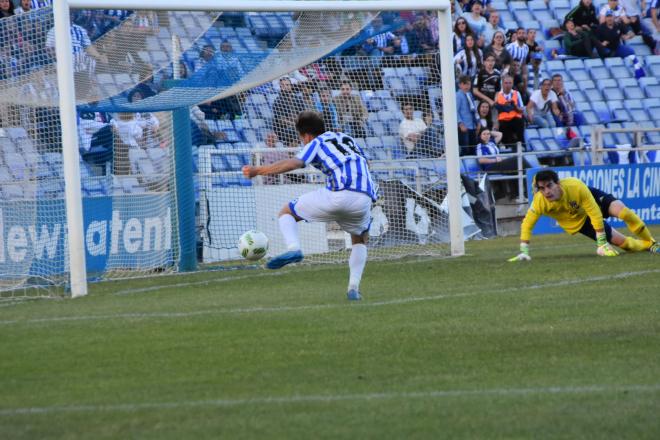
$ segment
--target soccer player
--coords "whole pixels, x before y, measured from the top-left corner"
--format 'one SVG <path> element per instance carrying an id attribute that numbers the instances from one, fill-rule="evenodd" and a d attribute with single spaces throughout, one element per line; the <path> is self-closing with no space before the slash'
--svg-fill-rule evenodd
<path id="1" fill-rule="evenodd" d="M 642 220 L 619 200 L 613 196 L 595 188 L 589 187 L 577 178 L 565 178 L 560 180 L 557 173 L 552 170 L 542 170 L 534 176 L 534 185 L 537 191 L 521 225 L 521 234 L 520 253 L 508 261 L 530 260 L 529 251 L 529 242 L 533 228 L 541 215 L 546 215 L 556 220 L 563 229 L 570 234 L 580 233 L 598 242 L 597 254 L 603 256 L 617 256 L 618 252 L 609 245 L 611 244 L 630 252 L 648 251 L 655 254 L 660 254 L 660 246 L 655 240 Z M 639 238 L 627 237 L 611 227 L 604 219 L 613 216 L 625 222 L 629 230 Z"/>
<path id="2" fill-rule="evenodd" d="M 271 259 L 266 265 L 269 269 L 278 269 L 288 264 L 302 261 L 303 257 L 300 246 L 297 222 L 304 220 L 310 222 L 325 222 L 336 221 L 342 229 L 351 235 L 352 248 L 349 260 L 350 273 L 347 296 L 348 300 L 361 300 L 359 286 L 367 258 L 368 231 L 371 220 L 371 203 L 376 200 L 376 188 L 371 177 L 364 153 L 351 136 L 342 133 L 326 131 L 322 116 L 316 112 L 304 111 L 297 116 L 296 129 L 305 146 L 294 158 L 280 160 L 272 164 L 260 166 L 244 166 L 242 172 L 248 179 L 260 175 L 270 175 L 279 174 L 311 165 L 324 173 L 326 177 L 326 187 L 305 194 L 285 205 L 279 213 L 279 226 L 287 247 L 288 251 Z"/>

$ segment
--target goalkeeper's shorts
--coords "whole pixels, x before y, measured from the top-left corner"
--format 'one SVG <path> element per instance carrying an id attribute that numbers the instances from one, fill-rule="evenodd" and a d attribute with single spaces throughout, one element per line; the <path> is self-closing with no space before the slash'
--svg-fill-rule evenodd
<path id="1" fill-rule="evenodd" d="M 363 193 L 349 190 L 331 191 L 325 188 L 320 189 L 304 194 L 297 199 L 290 202 L 289 207 L 296 216 L 308 222 L 337 222 L 342 230 L 350 234 L 360 235 L 368 230 L 371 222 L 371 215 L 372 199 L 367 195 Z"/>
<path id="2" fill-rule="evenodd" d="M 578 231 L 582 234 L 590 238 L 596 242 L 596 232 L 591 223 L 591 220 L 588 216 L 582 228 Z M 612 233 L 612 229 L 610 225 L 605 221 L 603 222 L 608 244 L 611 243 Z"/>
<path id="3" fill-rule="evenodd" d="M 610 194 L 593 187 L 588 187 L 591 193 L 598 205 L 602 214 L 604 220 L 610 217 L 609 208 L 612 203 L 617 200 L 614 196 Z"/>

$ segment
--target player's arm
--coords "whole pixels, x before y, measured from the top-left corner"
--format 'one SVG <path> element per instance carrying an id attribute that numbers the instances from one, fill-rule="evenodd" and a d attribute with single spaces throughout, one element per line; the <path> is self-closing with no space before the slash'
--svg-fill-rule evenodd
<path id="1" fill-rule="evenodd" d="M 588 187 L 582 183 L 579 190 L 580 204 L 584 209 L 587 214 L 596 233 L 597 249 L 598 255 L 605 256 L 617 256 L 618 252 L 613 248 L 610 245 L 607 241 L 602 213 L 599 206 L 596 202 Z"/>
<path id="2" fill-rule="evenodd" d="M 255 166 L 245 165 L 242 169 L 243 175 L 247 178 L 252 178 L 259 175 L 273 175 L 285 173 L 297 169 L 304 168 L 305 164 L 303 161 L 297 158 L 290 158 L 278 161 L 271 164 L 260 166 Z"/>
<path id="3" fill-rule="evenodd" d="M 536 197 L 535 197 L 524 218 L 521 224 L 520 245 L 519 254 L 509 259 L 508 262 L 523 261 L 527 261 L 531 260 L 529 253 L 529 244 L 534 226 L 540 217 L 541 209 Z"/>

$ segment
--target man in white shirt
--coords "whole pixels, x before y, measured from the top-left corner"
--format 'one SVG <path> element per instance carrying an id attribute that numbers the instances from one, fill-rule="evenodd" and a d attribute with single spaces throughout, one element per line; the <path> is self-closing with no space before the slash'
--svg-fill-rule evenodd
<path id="1" fill-rule="evenodd" d="M 542 128 L 553 128 L 557 126 L 553 115 L 559 117 L 560 113 L 558 105 L 558 98 L 555 92 L 551 90 L 551 79 L 544 79 L 541 84 L 541 89 L 533 91 L 527 106 L 527 116 L 530 123 L 537 125 Z"/>
<path id="2" fill-rule="evenodd" d="M 405 104 L 403 107 L 403 112 L 404 118 L 401 122 L 399 128 L 399 134 L 402 140 L 408 154 L 412 153 L 415 148 L 416 143 L 422 133 L 427 128 L 425 123 L 420 118 L 414 119 L 414 107 L 410 104 Z"/>

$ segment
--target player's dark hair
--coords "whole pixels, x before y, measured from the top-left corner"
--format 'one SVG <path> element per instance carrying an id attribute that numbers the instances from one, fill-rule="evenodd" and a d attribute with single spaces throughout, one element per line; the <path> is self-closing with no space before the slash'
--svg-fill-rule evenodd
<path id="1" fill-rule="evenodd" d="M 300 135 L 309 134 L 314 136 L 318 136 L 326 132 L 326 130 L 323 118 L 319 113 L 312 111 L 302 111 L 298 116 L 296 123 L 296 130 Z"/>
<path id="2" fill-rule="evenodd" d="M 551 181 L 555 183 L 559 183 L 559 178 L 558 174 L 554 171 L 550 169 L 546 169 L 538 172 L 534 177 L 534 186 L 539 182 L 547 182 Z"/>

